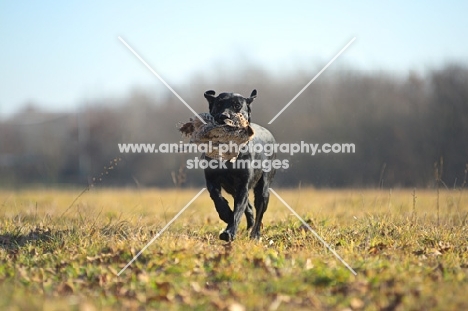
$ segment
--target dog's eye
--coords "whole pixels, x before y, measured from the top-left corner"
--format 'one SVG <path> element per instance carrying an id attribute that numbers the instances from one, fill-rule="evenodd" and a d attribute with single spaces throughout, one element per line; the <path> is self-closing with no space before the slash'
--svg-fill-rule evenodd
<path id="1" fill-rule="evenodd" d="M 235 107 L 236 110 L 240 111 L 242 107 L 242 105 L 240 104 L 236 104 Z"/>

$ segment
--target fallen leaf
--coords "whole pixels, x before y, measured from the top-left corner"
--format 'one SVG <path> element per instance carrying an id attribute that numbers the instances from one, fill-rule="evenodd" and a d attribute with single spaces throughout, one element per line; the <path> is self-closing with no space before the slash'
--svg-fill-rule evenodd
<path id="1" fill-rule="evenodd" d="M 227 309 L 229 310 L 227 311 L 244 311 L 247 309 L 244 306 L 239 303 L 235 302 L 229 305 Z"/>
<path id="2" fill-rule="evenodd" d="M 364 303 L 361 299 L 357 298 L 353 298 L 350 303 L 351 308 L 354 310 L 362 309 L 364 307 Z"/>
<path id="3" fill-rule="evenodd" d="M 66 283 L 62 283 L 57 289 L 57 293 L 60 295 L 71 295 L 73 293 L 73 289 L 70 285 Z"/>

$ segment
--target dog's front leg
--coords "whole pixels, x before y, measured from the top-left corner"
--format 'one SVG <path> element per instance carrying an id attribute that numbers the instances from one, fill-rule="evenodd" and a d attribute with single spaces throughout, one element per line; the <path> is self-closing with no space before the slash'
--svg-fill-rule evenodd
<path id="1" fill-rule="evenodd" d="M 233 221 L 229 223 L 225 231 L 220 234 L 220 239 L 227 241 L 232 241 L 234 238 L 241 219 L 245 212 L 248 204 L 248 189 L 246 186 L 236 191 L 234 198 L 234 204 Z"/>
<path id="2" fill-rule="evenodd" d="M 221 190 L 221 186 L 218 182 L 214 182 L 208 179 L 206 183 L 207 184 L 207 188 L 210 194 L 210 196 L 214 203 L 220 219 L 229 224 L 233 222 L 233 213 L 229 206 L 228 202 L 222 195 Z"/>

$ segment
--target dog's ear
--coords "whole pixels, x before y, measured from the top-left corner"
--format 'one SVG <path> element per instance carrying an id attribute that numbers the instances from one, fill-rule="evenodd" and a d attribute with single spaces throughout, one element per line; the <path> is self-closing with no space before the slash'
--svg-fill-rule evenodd
<path id="1" fill-rule="evenodd" d="M 246 99 L 247 103 L 247 104 L 251 104 L 257 96 L 257 92 L 256 89 L 254 89 L 251 94 L 249 98 Z"/>
<path id="2" fill-rule="evenodd" d="M 211 111 L 212 106 L 215 99 L 215 96 L 216 92 L 212 90 L 209 90 L 204 93 L 204 96 L 207 100 L 209 104 L 209 110 Z"/>

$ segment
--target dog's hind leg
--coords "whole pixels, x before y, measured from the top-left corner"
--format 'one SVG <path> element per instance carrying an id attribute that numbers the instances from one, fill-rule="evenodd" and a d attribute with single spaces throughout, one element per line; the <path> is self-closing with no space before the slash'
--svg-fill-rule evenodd
<path id="1" fill-rule="evenodd" d="M 263 216 L 268 206 L 270 193 L 269 192 L 269 187 L 268 178 L 266 172 L 262 177 L 254 188 L 254 194 L 255 196 L 254 203 L 256 211 L 255 223 L 250 234 L 250 239 L 260 239 L 260 228 L 261 230 Z"/>
<path id="2" fill-rule="evenodd" d="M 254 224 L 254 219 L 253 208 L 249 200 L 247 207 L 245 211 L 245 215 L 247 219 L 247 230 L 249 230 Z"/>

